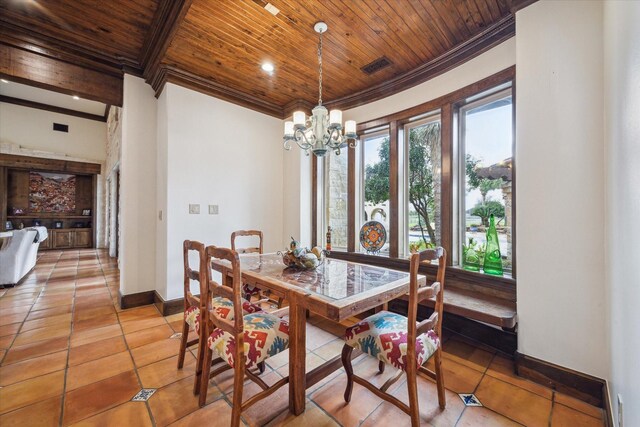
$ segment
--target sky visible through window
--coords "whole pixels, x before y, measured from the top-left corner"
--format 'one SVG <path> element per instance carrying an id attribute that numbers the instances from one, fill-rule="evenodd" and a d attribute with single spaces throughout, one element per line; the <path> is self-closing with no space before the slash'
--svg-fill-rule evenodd
<path id="1" fill-rule="evenodd" d="M 479 167 L 488 167 L 512 157 L 512 115 L 511 97 L 494 102 L 499 106 L 492 108 L 486 108 L 492 105 L 484 105 L 476 109 L 468 111 L 465 120 L 465 145 L 466 153 L 471 155 L 480 160 Z M 466 193 L 466 209 L 473 207 L 482 200 L 480 191 L 476 189 Z M 501 201 L 501 190 L 491 190 L 486 197 L 490 200 Z"/>

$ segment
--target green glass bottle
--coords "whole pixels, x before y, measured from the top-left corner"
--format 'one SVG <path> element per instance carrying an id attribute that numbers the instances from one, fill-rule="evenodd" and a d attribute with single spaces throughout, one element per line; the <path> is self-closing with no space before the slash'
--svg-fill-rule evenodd
<path id="1" fill-rule="evenodd" d="M 490 225 L 486 235 L 486 249 L 483 268 L 484 272 L 488 274 L 502 276 L 503 272 L 502 260 L 497 232 L 495 225 L 494 215 L 490 215 Z"/>
<path id="2" fill-rule="evenodd" d="M 476 243 L 473 238 L 468 238 L 468 245 L 463 245 L 463 250 L 462 265 L 463 269 L 470 271 L 479 271 L 481 266 L 478 252 L 476 250 Z"/>

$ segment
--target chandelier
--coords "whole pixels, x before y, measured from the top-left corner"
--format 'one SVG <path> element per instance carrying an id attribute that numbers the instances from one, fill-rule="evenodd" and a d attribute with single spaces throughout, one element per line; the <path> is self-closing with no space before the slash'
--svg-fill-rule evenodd
<path id="1" fill-rule="evenodd" d="M 347 147 L 347 142 L 351 148 L 355 147 L 357 143 L 356 124 L 355 120 L 347 120 L 344 125 L 344 134 L 342 123 L 342 111 L 336 109 L 329 111 L 322 105 L 322 34 L 327 31 L 327 23 L 319 22 L 314 25 L 314 29 L 319 35 L 318 53 L 319 71 L 319 94 L 318 105 L 312 110 L 312 114 L 308 119 L 303 111 L 294 111 L 293 116 L 293 121 L 286 121 L 284 128 L 284 149 L 291 150 L 290 142 L 294 141 L 308 156 L 310 151 L 318 157 L 324 156 L 328 150 L 333 150 L 338 156 L 343 148 Z"/>

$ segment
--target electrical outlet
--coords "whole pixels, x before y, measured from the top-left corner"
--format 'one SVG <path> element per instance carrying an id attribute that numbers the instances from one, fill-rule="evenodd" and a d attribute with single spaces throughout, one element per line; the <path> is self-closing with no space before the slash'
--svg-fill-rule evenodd
<path id="1" fill-rule="evenodd" d="M 619 427 L 623 427 L 623 399 L 621 394 L 617 394 L 618 406 L 618 423 Z"/>
<path id="2" fill-rule="evenodd" d="M 218 215 L 219 211 L 219 209 L 218 205 L 209 205 L 209 214 L 212 215 Z"/>
<path id="3" fill-rule="evenodd" d="M 189 204 L 189 214 L 200 214 L 200 205 L 198 204 Z"/>

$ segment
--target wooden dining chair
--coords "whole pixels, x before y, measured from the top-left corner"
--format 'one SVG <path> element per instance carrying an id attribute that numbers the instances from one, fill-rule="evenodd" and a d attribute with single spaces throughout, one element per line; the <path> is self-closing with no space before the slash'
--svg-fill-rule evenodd
<path id="1" fill-rule="evenodd" d="M 233 321 L 220 316 L 214 309 L 203 311 L 202 325 L 208 338 L 205 347 L 199 403 L 201 407 L 205 404 L 210 378 L 229 369 L 234 369 L 234 385 L 232 403 L 232 426 L 236 427 L 240 425 L 240 416 L 243 410 L 271 394 L 289 382 L 289 377 L 284 378 L 269 386 L 251 370 L 266 359 L 287 349 L 289 345 L 289 327 L 288 322 L 273 314 L 265 312 L 254 313 L 235 317 Z M 237 313 L 241 306 L 242 296 L 242 287 L 240 265 L 237 252 L 230 249 L 211 246 L 206 248 L 207 265 L 211 265 L 212 259 L 225 260 L 230 263 L 229 271 L 222 274 L 231 274 L 230 286 L 223 286 L 212 279 L 210 269 L 207 269 L 207 285 L 204 289 L 204 301 L 208 301 L 211 297 L 219 296 L 231 300 Z M 243 385 L 246 377 L 261 387 L 262 391 L 243 402 Z M 225 362 L 223 366 L 211 371 L 214 353 Z"/>
<path id="2" fill-rule="evenodd" d="M 203 302 L 201 296 L 206 293 L 206 282 L 208 267 L 204 244 L 196 241 L 185 240 L 183 244 L 184 280 L 184 320 L 178 358 L 177 368 L 182 370 L 187 348 L 202 342 L 204 334 L 200 327 Z M 220 317 L 233 320 L 235 310 L 232 302 L 226 298 L 219 297 L 211 299 L 209 306 L 217 312 Z M 242 310 L 243 314 L 253 313 L 262 311 L 260 307 L 242 299 Z M 202 370 L 202 363 L 205 346 L 199 345 L 196 366 L 197 376 Z M 198 270 L 191 269 L 189 256 L 192 252 L 198 255 Z M 199 295 L 194 295 L 191 290 L 191 281 L 197 281 L 199 285 Z M 200 387 L 197 378 L 194 384 L 194 394 L 198 394 Z M 188 340 L 189 331 L 196 331 L 197 338 Z M 265 366 L 262 364 L 258 366 L 260 373 L 264 372 Z"/>
<path id="3" fill-rule="evenodd" d="M 184 321 L 182 327 L 182 333 L 177 368 L 182 369 L 184 362 L 187 347 L 193 346 L 199 342 L 199 337 L 188 341 L 188 336 L 190 331 L 194 331 L 200 336 L 199 323 L 200 325 L 200 305 L 201 307 L 200 295 L 202 295 L 203 282 L 204 278 L 203 273 L 206 268 L 205 245 L 196 241 L 185 240 L 183 244 L 184 278 Z M 193 270 L 190 266 L 189 257 L 190 253 L 197 253 L 199 262 L 197 270 Z M 191 281 L 197 281 L 199 284 L 199 291 L 198 295 L 194 295 L 191 291 Z M 199 362 L 202 357 L 198 357 Z"/>
<path id="4" fill-rule="evenodd" d="M 231 249 L 240 254 L 256 253 L 261 254 L 263 253 L 263 235 L 262 231 L 256 230 L 238 230 L 231 233 Z M 270 296 L 257 287 L 249 284 L 244 284 L 243 286 L 244 298 L 250 301 L 252 296 L 258 296 L 259 302 L 271 301 Z M 236 239 L 239 237 L 249 237 L 258 238 L 258 246 L 250 247 L 238 248 L 236 244 Z M 277 296 L 277 301 L 272 301 L 277 303 L 278 308 L 281 308 L 284 300 L 283 296 Z"/>
<path id="5" fill-rule="evenodd" d="M 381 311 L 348 328 L 345 334 L 345 343 L 342 353 L 342 360 L 347 376 L 347 385 L 344 396 L 345 402 L 350 403 L 354 381 L 363 386 L 381 398 L 395 405 L 411 416 L 411 426 L 416 427 L 420 425 L 420 416 L 417 389 L 417 377 L 422 376 L 436 380 L 439 405 L 441 409 L 445 408 L 445 391 L 441 365 L 442 355 L 441 336 L 444 286 L 446 263 L 446 251 L 441 247 L 412 254 L 410 264 L 410 283 L 408 317 L 386 311 Z M 385 364 L 389 364 L 400 370 L 397 375 L 390 378 L 379 388 L 353 373 L 351 357 L 354 348 L 379 359 L 379 371 L 383 373 Z M 430 286 L 419 287 L 418 272 L 421 262 L 439 260 L 436 281 Z M 406 372 L 409 401 L 409 406 L 386 391 Z M 435 310 L 429 318 L 417 323 L 416 319 L 419 301 L 434 297 L 436 298 Z M 435 372 L 428 370 L 424 365 L 433 355 L 435 359 Z"/>

